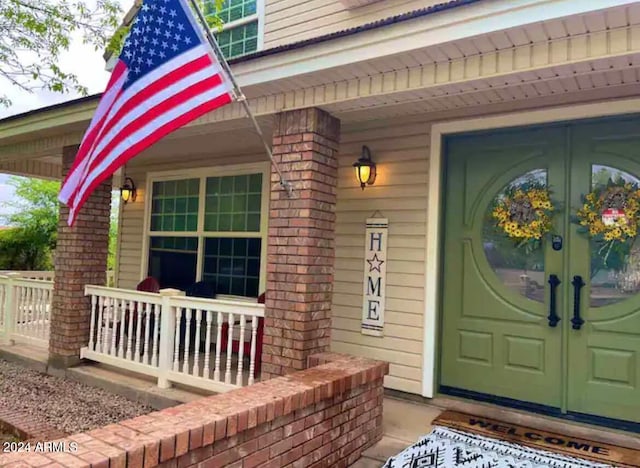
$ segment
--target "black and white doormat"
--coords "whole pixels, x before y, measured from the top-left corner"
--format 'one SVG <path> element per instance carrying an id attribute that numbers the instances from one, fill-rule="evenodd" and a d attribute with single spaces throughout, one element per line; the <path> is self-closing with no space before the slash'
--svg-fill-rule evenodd
<path id="1" fill-rule="evenodd" d="M 429 435 L 425 436 L 415 444 L 387 461 L 383 468 L 534 468 L 613 468 L 612 465 L 598 463 L 535 449 L 478 435 L 438 426 L 436 426 Z"/>

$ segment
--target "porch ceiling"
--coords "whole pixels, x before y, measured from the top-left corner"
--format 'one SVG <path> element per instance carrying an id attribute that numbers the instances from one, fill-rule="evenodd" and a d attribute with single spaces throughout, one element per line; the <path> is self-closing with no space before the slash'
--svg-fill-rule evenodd
<path id="1" fill-rule="evenodd" d="M 559 66 L 533 71 L 527 71 L 504 76 L 473 80 L 417 90 L 334 103 L 324 108 L 345 122 L 351 122 L 416 114 L 439 113 L 464 109 L 468 112 L 481 111 L 500 104 L 504 107 L 522 107 L 529 103 L 544 103 L 548 105 L 560 104 L 566 102 L 630 96 L 638 94 L 640 79 L 640 53 L 627 56 Z"/>
<path id="2" fill-rule="evenodd" d="M 562 47 L 568 41 L 579 46 L 581 41 L 599 35 L 620 36 L 640 23 L 640 2 L 588 13 L 534 23 L 518 27 L 422 48 L 417 48 L 410 52 L 364 61 L 355 61 L 351 64 L 329 69 L 323 72 L 303 74 L 292 78 L 251 87 L 247 95 L 253 97 L 285 93 L 299 89 L 324 85 L 331 82 L 344 81 L 422 67 L 427 64 L 452 62 L 502 51 L 508 51 L 516 55 L 518 50 L 546 45 L 556 56 L 558 63 L 562 57 Z M 634 41 L 640 41 L 640 32 L 636 31 Z M 570 59 L 579 57 L 565 57 Z"/>

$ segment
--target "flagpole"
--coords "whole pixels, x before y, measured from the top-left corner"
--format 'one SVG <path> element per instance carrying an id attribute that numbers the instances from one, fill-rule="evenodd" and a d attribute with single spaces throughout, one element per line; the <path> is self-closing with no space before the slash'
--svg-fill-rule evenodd
<path id="1" fill-rule="evenodd" d="M 242 105 L 245 111 L 251 120 L 255 129 L 258 134 L 269 157 L 279 177 L 281 186 L 285 189 L 289 197 L 293 197 L 293 188 L 290 182 L 285 179 L 280 169 L 275 161 L 270 147 L 265 138 L 259 125 L 248 104 L 246 97 L 239 86 L 232 72 L 209 27 L 205 17 L 198 5 L 196 0 L 189 0 L 198 17 L 204 28 L 205 33 L 216 55 L 233 86 L 237 99 Z"/>

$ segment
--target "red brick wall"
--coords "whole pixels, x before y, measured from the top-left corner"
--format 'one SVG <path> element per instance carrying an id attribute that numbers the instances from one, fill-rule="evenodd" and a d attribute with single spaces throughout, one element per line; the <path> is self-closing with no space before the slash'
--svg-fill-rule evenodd
<path id="1" fill-rule="evenodd" d="M 334 267 L 336 186 L 337 182 L 337 155 L 340 127 L 339 121 L 320 109 L 312 108 L 281 113 L 276 116 L 273 137 L 273 154 L 276 163 L 293 187 L 295 193 L 291 199 L 280 186 L 278 174 L 273 169 L 269 221 L 267 280 L 264 341 L 262 359 L 262 380 L 305 368 L 308 355 L 329 350 L 331 307 Z"/>
<path id="2" fill-rule="evenodd" d="M 346 467 L 356 461 L 363 451 L 382 437 L 383 376 L 388 373 L 388 365 L 382 362 L 329 353 L 309 359 L 311 364 L 324 363 L 316 367 L 226 393 L 210 397 L 63 439 L 67 443 L 76 442 L 79 450 L 73 454 L 18 454 L 0 455 L 0 466 L 10 467 L 12 463 L 24 463 L 16 466 L 34 466 L 38 463 L 57 462 L 59 467 L 121 467 L 132 468 L 162 466 L 167 467 L 262 467 Z"/>
<path id="3" fill-rule="evenodd" d="M 67 367 L 79 362 L 79 350 L 88 343 L 90 324 L 90 299 L 83 294 L 85 284 L 105 285 L 106 277 L 111 199 L 111 178 L 94 191 L 80 211 L 72 228 L 67 225 L 67 221 L 69 209 L 64 205 L 60 205 L 60 216 L 55 257 L 55 271 L 49 343 L 50 363 L 53 367 Z M 77 147 L 65 147 L 63 151 L 63 173 L 66 174 L 74 160 Z"/>

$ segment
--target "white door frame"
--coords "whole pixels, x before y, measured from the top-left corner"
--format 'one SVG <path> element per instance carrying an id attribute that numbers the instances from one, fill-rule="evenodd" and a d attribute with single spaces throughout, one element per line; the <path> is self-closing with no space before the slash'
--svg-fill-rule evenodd
<path id="1" fill-rule="evenodd" d="M 429 169 L 428 216 L 426 243 L 426 270 L 423 357 L 423 369 L 422 396 L 432 398 L 437 392 L 437 368 L 439 321 L 441 256 L 442 191 L 443 187 L 442 173 L 443 165 L 442 142 L 443 136 L 458 133 L 538 124 L 636 113 L 640 113 L 640 98 L 613 100 L 591 104 L 570 105 L 531 111 L 522 111 L 506 114 L 455 121 L 436 123 L 431 126 L 431 143 Z"/>

